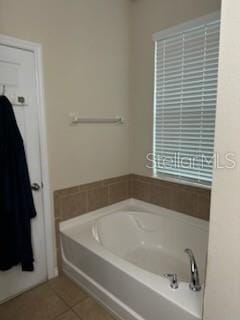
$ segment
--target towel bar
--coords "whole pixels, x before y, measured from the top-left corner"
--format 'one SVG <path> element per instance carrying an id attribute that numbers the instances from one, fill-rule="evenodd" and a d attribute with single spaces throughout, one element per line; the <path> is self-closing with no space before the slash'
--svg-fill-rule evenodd
<path id="1" fill-rule="evenodd" d="M 72 125 L 83 124 L 95 124 L 93 123 L 100 124 L 123 124 L 124 122 L 123 118 L 122 117 L 108 118 L 82 118 L 75 116 L 71 115 L 72 118 L 71 123 Z"/>

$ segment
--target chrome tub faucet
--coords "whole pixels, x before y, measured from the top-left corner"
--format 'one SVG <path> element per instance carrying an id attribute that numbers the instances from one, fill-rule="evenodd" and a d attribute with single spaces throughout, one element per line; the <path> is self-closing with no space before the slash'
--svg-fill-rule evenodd
<path id="1" fill-rule="evenodd" d="M 189 286 L 192 291 L 196 292 L 201 290 L 201 287 L 199 278 L 199 274 L 197 264 L 193 253 L 192 250 L 187 248 L 183 251 L 189 256 L 190 261 L 191 279 Z"/>

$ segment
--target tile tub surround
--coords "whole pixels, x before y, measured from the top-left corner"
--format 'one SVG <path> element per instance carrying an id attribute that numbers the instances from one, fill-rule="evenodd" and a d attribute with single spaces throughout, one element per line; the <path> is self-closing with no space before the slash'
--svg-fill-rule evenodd
<path id="1" fill-rule="evenodd" d="M 55 218 L 59 221 L 63 221 L 88 212 L 128 199 L 130 196 L 129 191 L 129 187 L 130 175 L 125 175 L 127 176 L 118 177 L 91 183 L 69 188 L 60 190 L 54 192 Z"/>
<path id="2" fill-rule="evenodd" d="M 130 180 L 130 175 L 122 176 L 121 177 L 113 178 L 64 189 L 55 191 L 54 194 L 55 220 L 56 227 L 57 249 L 58 263 L 59 269 L 61 272 L 61 256 L 60 252 L 59 231 L 59 224 L 60 222 L 97 209 L 122 201 L 130 198 L 129 188 Z"/>
<path id="3" fill-rule="evenodd" d="M 55 216 L 57 240 L 57 248 L 59 267 L 61 264 L 61 260 L 59 238 L 59 222 L 72 218 L 77 216 L 130 198 L 134 198 L 140 200 L 166 208 L 170 209 L 205 220 L 209 220 L 210 204 L 210 190 L 205 189 L 198 187 L 189 186 L 165 181 L 155 178 L 132 174 L 124 176 L 118 177 L 91 183 L 64 189 L 55 191 L 54 196 Z"/>
<path id="4" fill-rule="evenodd" d="M 157 205 L 165 208 L 174 210 L 191 216 L 205 220 L 209 221 L 211 191 L 207 189 L 170 182 L 165 181 L 155 178 L 136 175 L 130 175 L 129 180 L 129 191 L 130 197 Z"/>

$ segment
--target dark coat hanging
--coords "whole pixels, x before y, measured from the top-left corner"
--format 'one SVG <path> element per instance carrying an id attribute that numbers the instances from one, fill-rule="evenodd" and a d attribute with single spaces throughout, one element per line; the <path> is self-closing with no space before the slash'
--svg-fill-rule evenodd
<path id="1" fill-rule="evenodd" d="M 23 271 L 33 271 L 33 253 L 31 241 L 31 218 L 36 217 L 36 211 L 34 205 L 30 181 L 23 141 L 21 134 L 17 125 L 12 105 L 5 96 L 0 96 L 0 270 L 5 271 L 16 265 L 21 264 Z"/>

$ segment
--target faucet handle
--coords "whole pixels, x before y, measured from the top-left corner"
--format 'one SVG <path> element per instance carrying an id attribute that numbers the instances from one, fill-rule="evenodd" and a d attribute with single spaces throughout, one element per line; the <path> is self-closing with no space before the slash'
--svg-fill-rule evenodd
<path id="1" fill-rule="evenodd" d="M 170 281 L 170 287 L 173 289 L 178 289 L 179 285 L 178 282 L 177 275 L 176 273 L 172 274 L 166 274 L 168 273 L 164 274 L 164 277 L 168 278 Z"/>

